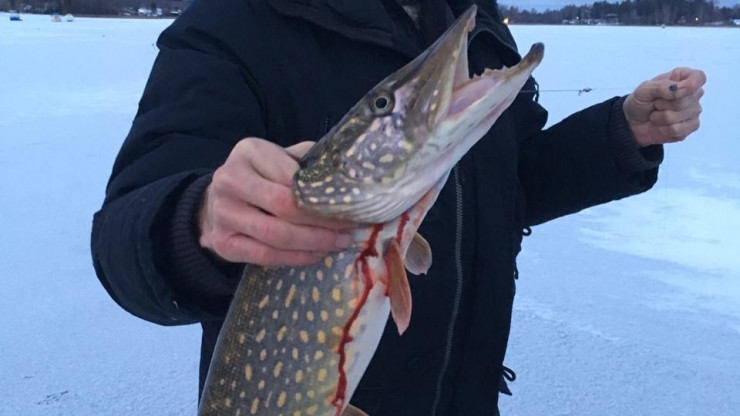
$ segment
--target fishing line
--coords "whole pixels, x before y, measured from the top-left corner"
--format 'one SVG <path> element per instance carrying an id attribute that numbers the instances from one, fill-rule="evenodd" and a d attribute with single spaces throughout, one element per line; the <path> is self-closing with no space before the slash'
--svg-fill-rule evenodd
<path id="1" fill-rule="evenodd" d="M 634 89 L 634 87 L 616 87 L 596 88 L 587 87 L 579 89 L 545 89 L 527 90 L 523 90 L 519 92 L 520 94 L 525 93 L 534 93 L 536 94 L 545 92 L 549 93 L 570 92 L 576 92 L 579 96 L 583 94 L 598 90 L 599 91 L 628 91 Z M 675 92 L 678 90 L 677 84 L 672 84 L 668 87 L 670 91 Z M 651 87 L 654 88 L 662 88 L 660 87 Z"/>

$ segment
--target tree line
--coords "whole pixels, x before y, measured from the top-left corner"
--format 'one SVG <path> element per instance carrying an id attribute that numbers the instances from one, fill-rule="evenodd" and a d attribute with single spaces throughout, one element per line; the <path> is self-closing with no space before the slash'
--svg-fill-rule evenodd
<path id="1" fill-rule="evenodd" d="M 503 16 L 511 23 L 556 24 L 566 23 L 579 24 L 612 23 L 631 25 L 686 25 L 731 24 L 733 19 L 740 19 L 740 4 L 733 7 L 719 7 L 714 1 L 698 0 L 629 0 L 616 2 L 601 1 L 581 6 L 569 5 L 557 10 L 547 10 L 541 13 L 534 10 L 527 10 L 514 6 L 501 5 L 500 9 Z"/>
<path id="2" fill-rule="evenodd" d="M 159 8 L 166 10 L 179 9 L 185 9 L 191 0 L 0 0 L 0 10 L 12 10 L 30 13 L 42 13 L 47 14 L 51 13 L 89 15 L 119 15 L 136 11 L 140 9 L 151 10 L 153 14 Z"/>

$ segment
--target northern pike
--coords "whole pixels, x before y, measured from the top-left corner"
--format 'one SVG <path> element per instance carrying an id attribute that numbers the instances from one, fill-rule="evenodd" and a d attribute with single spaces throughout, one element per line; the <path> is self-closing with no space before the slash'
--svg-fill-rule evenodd
<path id="1" fill-rule="evenodd" d="M 247 267 L 235 294 L 216 345 L 199 410 L 199 416 L 340 416 L 364 414 L 348 404 L 377 347 L 390 315 L 402 334 L 410 322 L 412 303 L 406 269 L 415 274 L 426 273 L 431 264 L 430 246 L 416 231 L 456 163 L 488 130 L 514 99 L 543 56 L 544 46 L 536 43 L 518 65 L 498 70 L 486 69 L 482 74 L 469 76 L 467 49 L 468 34 L 474 27 L 476 9 L 473 5 L 425 52 L 375 86 L 317 143 L 301 158 L 293 183 L 295 202 L 302 208 L 328 218 L 343 219 L 365 225 L 352 231 L 355 244 L 346 250 L 331 254 L 316 264 L 304 267 Z"/>

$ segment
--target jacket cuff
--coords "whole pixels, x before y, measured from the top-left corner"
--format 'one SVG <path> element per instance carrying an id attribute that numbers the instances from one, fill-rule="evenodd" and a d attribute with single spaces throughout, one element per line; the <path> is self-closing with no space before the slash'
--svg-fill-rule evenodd
<path id="1" fill-rule="evenodd" d="M 225 262 L 201 247 L 198 240 L 198 214 L 204 193 L 212 178 L 212 173 L 197 179 L 188 186 L 181 195 L 176 205 L 174 214 L 170 222 L 169 243 L 170 247 L 169 258 L 173 273 L 168 273 L 173 291 L 184 305 L 179 307 L 202 309 L 220 317 L 226 313 L 231 298 L 245 265 Z"/>
<path id="2" fill-rule="evenodd" d="M 608 129 L 608 140 L 614 155 L 615 162 L 619 171 L 628 177 L 632 178 L 648 171 L 655 170 L 663 160 L 664 154 L 662 145 L 656 145 L 640 148 L 637 143 L 626 119 L 623 108 L 623 104 L 626 97 L 623 97 L 614 101 L 612 108 Z"/>

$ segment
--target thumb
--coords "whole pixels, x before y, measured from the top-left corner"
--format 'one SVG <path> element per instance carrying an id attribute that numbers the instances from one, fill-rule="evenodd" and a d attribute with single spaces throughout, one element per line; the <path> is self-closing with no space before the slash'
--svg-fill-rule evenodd
<path id="1" fill-rule="evenodd" d="M 296 144 L 285 149 L 288 154 L 296 160 L 298 161 L 316 142 L 310 141 L 306 141 Z"/>
<path id="2" fill-rule="evenodd" d="M 652 80 L 643 82 L 633 93 L 636 100 L 641 103 L 651 103 L 657 99 L 674 100 L 681 97 L 678 96 L 683 93 L 684 89 L 678 89 L 677 82 L 670 79 L 662 78 L 657 78 Z"/>

